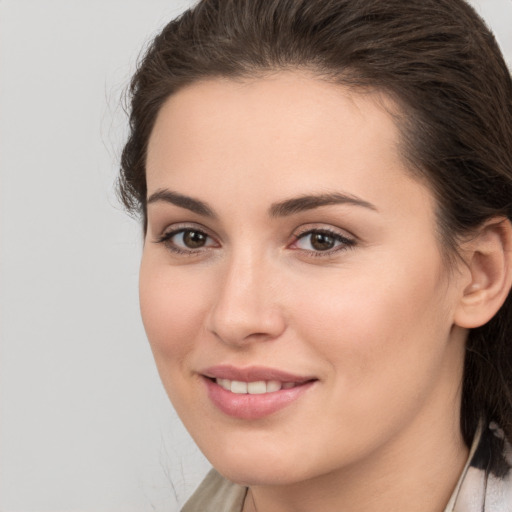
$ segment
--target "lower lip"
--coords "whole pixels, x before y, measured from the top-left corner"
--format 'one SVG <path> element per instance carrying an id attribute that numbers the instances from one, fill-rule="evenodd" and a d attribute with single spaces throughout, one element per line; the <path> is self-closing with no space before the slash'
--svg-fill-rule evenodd
<path id="1" fill-rule="evenodd" d="M 213 404 L 225 414 L 239 419 L 252 420 L 263 418 L 272 414 L 286 407 L 297 400 L 308 390 L 312 387 L 315 381 L 310 381 L 289 389 L 283 389 L 275 392 L 262 394 L 237 394 L 226 390 L 210 379 L 205 377 L 204 380 L 206 384 L 209 397 Z"/>

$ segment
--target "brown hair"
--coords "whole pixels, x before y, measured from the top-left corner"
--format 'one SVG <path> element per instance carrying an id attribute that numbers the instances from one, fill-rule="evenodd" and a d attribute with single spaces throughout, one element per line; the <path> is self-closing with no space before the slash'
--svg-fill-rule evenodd
<path id="1" fill-rule="evenodd" d="M 402 107 L 397 121 L 402 133 L 404 153 L 413 171 L 426 179 L 437 197 L 439 234 L 448 253 L 456 254 L 457 240 L 490 217 L 505 216 L 512 220 L 512 84 L 511 77 L 494 37 L 476 12 L 462 0 L 203 0 L 166 26 L 148 48 L 131 83 L 130 135 L 122 155 L 119 192 L 127 209 L 140 214 L 146 227 L 146 193 L 145 164 L 147 143 L 160 108 L 168 97 L 186 85 L 210 77 L 245 78 L 285 69 L 303 68 L 333 82 L 356 87 L 372 87 L 387 93 Z M 506 303 L 489 323 L 470 332 L 467 344 L 462 402 L 461 427 L 465 442 L 469 445 L 480 420 L 496 421 L 512 440 L 512 299 L 510 293 Z"/>

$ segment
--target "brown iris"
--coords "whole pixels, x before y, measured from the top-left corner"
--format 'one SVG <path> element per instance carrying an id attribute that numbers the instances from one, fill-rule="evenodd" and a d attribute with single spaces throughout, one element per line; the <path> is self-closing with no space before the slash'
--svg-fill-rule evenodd
<path id="1" fill-rule="evenodd" d="M 335 244 L 335 239 L 333 236 L 326 233 L 317 232 L 310 235 L 311 236 L 310 243 L 313 248 L 319 251 L 325 251 L 333 248 Z"/>
<path id="2" fill-rule="evenodd" d="M 188 230 L 183 233 L 183 242 L 188 248 L 193 249 L 201 248 L 206 244 L 207 236 L 203 233 L 199 231 Z"/>

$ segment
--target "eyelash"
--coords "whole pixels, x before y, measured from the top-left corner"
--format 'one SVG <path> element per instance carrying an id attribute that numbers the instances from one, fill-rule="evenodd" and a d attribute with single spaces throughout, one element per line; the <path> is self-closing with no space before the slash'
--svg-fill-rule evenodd
<path id="1" fill-rule="evenodd" d="M 203 251 L 209 247 L 201 247 L 197 249 L 190 248 L 186 249 L 181 248 L 172 242 L 172 238 L 180 234 L 184 234 L 188 232 L 194 232 L 203 235 L 208 239 L 214 239 L 202 229 L 189 226 L 187 227 L 180 227 L 173 230 L 165 233 L 161 236 L 156 239 L 155 242 L 164 245 L 167 249 L 176 254 L 184 256 L 193 256 Z"/>
<path id="2" fill-rule="evenodd" d="M 339 252 L 347 250 L 354 247 L 356 244 L 356 240 L 343 235 L 333 230 L 325 228 L 310 228 L 305 231 L 300 233 L 295 236 L 294 244 L 310 235 L 316 234 L 325 235 L 333 239 L 335 243 L 337 242 L 340 244 L 330 249 L 324 250 L 318 250 L 294 249 L 297 250 L 301 250 L 306 252 L 313 257 L 329 257 Z"/>
<path id="3" fill-rule="evenodd" d="M 345 236 L 333 230 L 322 228 L 311 228 L 294 236 L 294 239 L 291 245 L 295 244 L 299 241 L 314 234 L 325 235 L 334 239 L 334 242 L 340 244 L 330 249 L 322 250 L 312 250 L 296 248 L 295 250 L 301 251 L 313 257 L 329 257 L 336 253 L 350 249 L 356 245 L 356 240 Z M 172 238 L 180 234 L 184 234 L 188 232 L 194 232 L 204 236 L 208 239 L 214 240 L 210 235 L 200 228 L 188 227 L 181 227 L 165 233 L 156 239 L 155 243 L 163 244 L 167 249 L 176 254 L 184 256 L 193 256 L 212 247 L 206 247 L 183 249 L 172 242 Z"/>

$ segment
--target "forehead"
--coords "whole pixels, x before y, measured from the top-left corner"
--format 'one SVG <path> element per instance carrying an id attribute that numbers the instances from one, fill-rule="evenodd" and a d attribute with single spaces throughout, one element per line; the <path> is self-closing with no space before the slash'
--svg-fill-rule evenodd
<path id="1" fill-rule="evenodd" d="M 268 151 L 277 143 L 283 152 L 296 142 L 332 142 L 335 138 L 337 144 L 355 144 L 362 130 L 373 146 L 394 146 L 398 141 L 398 132 L 390 113 L 398 109 L 388 96 L 377 91 L 365 91 L 331 83 L 306 73 L 289 71 L 276 73 L 266 77 L 243 80 L 233 80 L 220 78 L 201 81 L 185 87 L 169 98 L 161 108 L 150 138 L 148 166 L 152 164 L 152 149 L 163 150 L 175 141 L 177 145 L 187 141 L 196 151 L 206 147 L 207 143 L 223 138 L 227 141 L 248 143 L 253 140 L 255 146 L 265 143 Z"/>
<path id="2" fill-rule="evenodd" d="M 303 73 L 281 72 L 267 77 L 241 81 L 215 79 L 199 82 L 184 88 L 168 99 L 159 112 L 148 146 L 147 165 L 148 193 L 163 188 L 172 188 L 182 192 L 198 189 L 203 194 L 212 196 L 221 190 L 234 197 L 264 196 L 269 201 L 281 199 L 283 194 L 291 196 L 312 191 L 344 191 L 371 201 L 387 192 L 391 198 L 391 189 L 399 183 L 407 189 L 412 179 L 400 150 L 400 136 L 392 114 L 397 110 L 391 99 L 378 92 L 364 92 L 333 84 Z"/>

